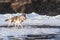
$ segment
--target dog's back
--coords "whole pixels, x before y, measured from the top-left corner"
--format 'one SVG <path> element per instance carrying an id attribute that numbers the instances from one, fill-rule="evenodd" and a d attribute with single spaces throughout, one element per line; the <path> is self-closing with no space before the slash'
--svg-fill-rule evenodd
<path id="1" fill-rule="evenodd" d="M 17 16 L 10 18 L 5 20 L 5 21 L 9 21 L 14 22 L 12 21 L 17 20 L 18 16 Z"/>

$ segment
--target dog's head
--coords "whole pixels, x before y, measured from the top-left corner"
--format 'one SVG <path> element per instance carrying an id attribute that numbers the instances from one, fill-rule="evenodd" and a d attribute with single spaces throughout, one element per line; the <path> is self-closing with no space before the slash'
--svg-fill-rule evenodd
<path id="1" fill-rule="evenodd" d="M 21 16 L 22 21 L 23 20 L 26 20 L 26 16 Z"/>
<path id="2" fill-rule="evenodd" d="M 19 20 L 26 20 L 26 16 L 21 15 L 19 18 L 21 19 Z"/>

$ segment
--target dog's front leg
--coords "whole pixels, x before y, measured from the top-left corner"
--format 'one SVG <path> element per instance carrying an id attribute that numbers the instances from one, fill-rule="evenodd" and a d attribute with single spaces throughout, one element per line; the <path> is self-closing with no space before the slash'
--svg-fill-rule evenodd
<path id="1" fill-rule="evenodd" d="M 19 27 L 23 28 L 22 24 L 20 22 Z"/>

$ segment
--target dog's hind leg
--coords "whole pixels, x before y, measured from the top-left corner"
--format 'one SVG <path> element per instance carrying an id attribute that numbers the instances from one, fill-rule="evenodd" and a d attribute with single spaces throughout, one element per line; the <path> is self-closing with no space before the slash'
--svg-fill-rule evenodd
<path id="1" fill-rule="evenodd" d="M 19 30 L 19 23 L 17 23 L 17 26 Z"/>
<path id="2" fill-rule="evenodd" d="M 17 23 L 15 21 L 14 25 L 15 29 L 17 27 Z"/>
<path id="3" fill-rule="evenodd" d="M 11 22 L 9 22 L 8 27 L 8 29 L 11 24 Z"/>

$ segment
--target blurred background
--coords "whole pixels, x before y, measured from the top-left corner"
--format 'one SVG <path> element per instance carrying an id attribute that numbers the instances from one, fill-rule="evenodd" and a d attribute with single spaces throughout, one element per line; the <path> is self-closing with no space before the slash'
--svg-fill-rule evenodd
<path id="1" fill-rule="evenodd" d="M 30 4 L 26 4 L 25 13 L 30 14 L 28 13 L 35 12 L 39 14 L 44 15 L 55 16 L 60 14 L 60 0 L 32 0 L 32 3 Z M 0 0 L 0 13 L 4 14 L 7 13 L 14 13 L 14 12 L 11 7 L 10 4 L 11 6 L 11 2 L 15 1 L 13 0 L 14 1 L 10 0 Z M 20 9 L 19 8 L 17 12 L 19 12 Z"/>

